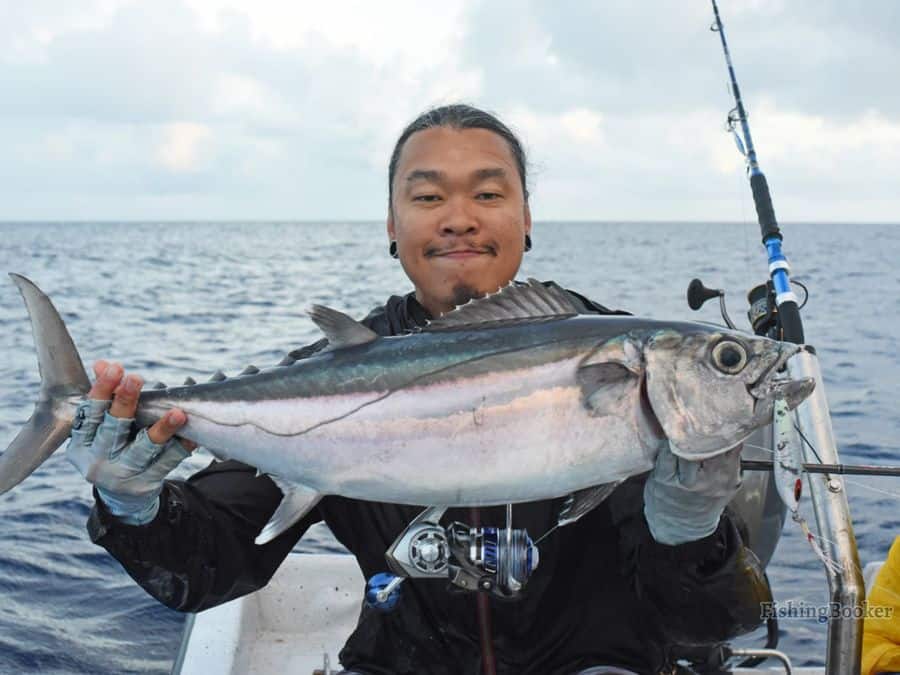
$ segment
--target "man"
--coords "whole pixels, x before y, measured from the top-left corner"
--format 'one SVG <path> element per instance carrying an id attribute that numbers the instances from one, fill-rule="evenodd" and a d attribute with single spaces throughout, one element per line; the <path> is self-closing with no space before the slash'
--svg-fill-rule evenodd
<path id="1" fill-rule="evenodd" d="M 508 602 L 490 597 L 491 639 L 497 673 L 541 675 L 610 672 L 656 673 L 672 667 L 672 644 L 722 640 L 759 624 L 759 601 L 769 599 L 758 568 L 724 509 L 740 483 L 738 450 L 701 464 L 681 463 L 665 451 L 648 479 L 627 481 L 604 503 L 573 524 L 556 530 L 541 543 L 541 562 L 520 597 Z M 80 430 L 74 431 L 68 453 L 84 475 L 96 476 L 109 455 L 134 458 L 135 473 L 127 480 L 95 481 L 97 502 L 87 525 L 93 541 L 106 548 L 149 593 L 174 610 L 199 611 L 261 588 L 310 525 L 322 519 L 356 557 L 366 578 L 385 570 L 384 552 L 422 508 L 326 496 L 308 516 L 270 543 L 257 547 L 252 541 L 282 498 L 272 480 L 237 462 L 216 462 L 184 482 L 160 480 L 187 453 L 174 437 L 187 418 L 177 409 L 127 443 L 141 381 L 115 364 L 99 362 Z M 388 252 L 399 260 L 416 289 L 372 312 L 363 322 L 381 335 L 399 335 L 466 301 L 494 291 L 512 281 L 532 240 L 524 153 L 517 138 L 495 116 L 457 104 L 428 111 L 412 123 L 399 138 L 389 164 Z M 400 604 L 392 614 L 365 609 L 340 656 L 343 666 L 356 673 L 453 675 L 483 672 L 476 594 L 450 593 L 443 581 L 416 580 L 406 584 Z M 515 525 L 538 535 L 555 525 L 563 499 L 515 505 Z M 505 525 L 503 508 L 485 508 L 480 515 L 482 525 Z M 583 312 L 609 313 L 604 307 L 569 292 Z M 292 353 L 293 358 L 306 358 L 326 345 L 323 341 Z M 450 509 L 444 521 L 469 521 L 468 510 Z"/>

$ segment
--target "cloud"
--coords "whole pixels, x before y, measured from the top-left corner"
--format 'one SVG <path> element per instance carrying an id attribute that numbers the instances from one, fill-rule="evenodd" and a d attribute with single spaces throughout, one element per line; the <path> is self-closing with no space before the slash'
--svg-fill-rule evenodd
<path id="1" fill-rule="evenodd" d="M 758 109 L 759 127 L 770 148 L 769 154 L 775 160 L 798 167 L 805 166 L 820 172 L 830 172 L 839 171 L 844 163 L 855 155 L 863 154 L 877 161 L 880 166 L 889 166 L 900 160 L 900 119 L 891 119 L 875 109 L 864 110 L 852 118 L 834 120 L 822 114 L 808 114 L 781 109 L 769 100 L 763 100 Z"/>
<path id="2" fill-rule="evenodd" d="M 533 162 L 533 207 L 537 218 L 735 218 L 736 190 L 746 193 L 740 158 L 721 127 L 731 102 L 720 45 L 708 28 L 712 17 L 706 4 L 671 0 L 639 6 L 625 0 L 541 2 L 471 1 L 430 6 L 412 2 L 294 4 L 262 0 L 250 6 L 236 0 L 86 0 L 75 9 L 48 0 L 0 5 L 0 144 L 0 218 L 217 218 L 379 218 L 384 208 L 387 158 L 402 127 L 429 105 L 465 100 L 496 111 L 522 133 Z M 896 166 L 900 90 L 886 85 L 900 68 L 900 4 L 871 1 L 863 13 L 834 0 L 804 6 L 772 0 L 735 0 L 722 10 L 755 137 L 783 219 L 833 219 L 858 212 L 866 219 L 899 220 L 900 200 L 883 165 Z"/>
<path id="3" fill-rule="evenodd" d="M 158 157 L 162 165 L 173 172 L 186 172 L 196 170 L 207 155 L 210 147 L 212 134 L 209 128 L 203 125 L 187 122 L 177 122 L 165 126 L 163 130 L 163 140 L 159 148 Z"/>
<path id="4" fill-rule="evenodd" d="M 460 27 L 466 3 L 436 3 L 424 13 L 420 4 L 412 0 L 396 0 L 390 3 L 373 3 L 360 0 L 325 3 L 286 3 L 279 0 L 257 0 L 249 11 L 244 0 L 185 0 L 185 4 L 195 12 L 203 29 L 213 33 L 224 33 L 236 25 L 246 28 L 253 41 L 283 52 L 309 51 L 324 43 L 338 50 L 347 50 L 357 52 L 361 59 L 378 67 L 390 64 L 408 73 L 425 70 L 451 60 L 453 45 L 461 38 Z"/>
<path id="5" fill-rule="evenodd" d="M 60 3 L 53 0 L 30 0 L 26 3 L 12 2 L 0 3 L 0 63 L 43 63 L 47 61 L 46 48 L 62 35 L 74 31 L 99 29 L 108 24 L 114 14 L 131 0 L 83 0 L 76 5 L 71 3 Z"/>

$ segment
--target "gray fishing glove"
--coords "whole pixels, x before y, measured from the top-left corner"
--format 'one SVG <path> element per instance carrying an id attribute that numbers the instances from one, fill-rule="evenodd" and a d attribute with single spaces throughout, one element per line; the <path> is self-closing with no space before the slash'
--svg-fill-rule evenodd
<path id="1" fill-rule="evenodd" d="M 72 427 L 71 437 L 66 450 L 68 460 L 75 466 L 86 480 L 95 486 L 100 497 L 114 516 L 128 525 L 142 525 L 151 522 L 158 512 L 163 479 L 190 453 L 180 442 L 173 438 L 162 445 L 151 442 L 146 429 L 141 429 L 133 441 L 128 443 L 134 418 L 118 418 L 107 413 L 112 401 L 88 399 L 79 404 Z"/>
<path id="2" fill-rule="evenodd" d="M 668 545 L 676 545 L 701 539 L 713 533 L 726 506 L 736 494 L 741 484 L 740 457 L 741 445 L 715 457 L 701 461 L 685 460 L 674 455 L 667 443 L 659 454 L 654 467 L 644 486 L 644 514 L 653 537 L 657 542 Z"/>

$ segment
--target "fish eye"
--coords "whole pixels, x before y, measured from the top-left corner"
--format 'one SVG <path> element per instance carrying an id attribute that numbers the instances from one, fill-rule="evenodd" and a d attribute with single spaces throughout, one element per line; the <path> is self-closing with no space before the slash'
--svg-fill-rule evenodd
<path id="1" fill-rule="evenodd" d="M 724 340 L 716 345 L 713 350 L 712 355 L 713 362 L 716 368 L 722 372 L 728 374 L 737 374 L 747 365 L 747 353 L 745 348 L 739 343 L 729 340 Z"/>

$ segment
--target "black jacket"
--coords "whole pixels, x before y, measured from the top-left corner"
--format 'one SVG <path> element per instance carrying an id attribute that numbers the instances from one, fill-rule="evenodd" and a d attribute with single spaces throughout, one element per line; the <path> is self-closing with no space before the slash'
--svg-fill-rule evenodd
<path id="1" fill-rule="evenodd" d="M 771 599 L 757 560 L 742 544 L 738 531 L 726 513 L 714 534 L 702 540 L 672 547 L 654 542 L 642 513 L 642 476 L 623 483 L 608 500 L 575 523 L 556 530 L 540 543 L 540 564 L 517 600 L 490 599 L 498 674 L 566 675 L 591 665 L 611 664 L 654 673 L 669 661 L 671 643 L 719 641 L 754 628 L 760 623 L 759 603 Z M 198 612 L 262 588 L 309 527 L 322 520 L 357 559 L 366 579 L 387 569 L 383 554 L 422 508 L 326 496 L 310 514 L 272 542 L 259 547 L 252 541 L 279 504 L 282 494 L 267 476 L 256 477 L 254 468 L 234 461 L 215 462 L 186 481 L 166 481 L 157 518 L 146 526 L 134 527 L 121 524 L 98 499 L 87 523 L 92 540 L 109 551 L 147 592 L 164 604 L 179 611 Z M 404 583 L 399 609 L 387 614 L 365 609 L 339 657 L 345 667 L 380 674 L 476 675 L 481 672 L 475 594 L 452 592 L 444 580 L 412 580 Z M 363 322 L 381 335 L 400 335 L 430 318 L 412 294 L 391 297 L 385 306 L 372 312 Z M 514 524 L 537 538 L 554 525 L 563 499 L 514 505 Z M 504 507 L 482 508 L 482 525 L 505 525 Z M 608 309 L 570 292 L 586 313 L 613 313 Z M 292 353 L 295 358 L 307 357 L 326 345 L 325 339 Z M 443 520 L 469 522 L 467 509 L 450 509 Z"/>

